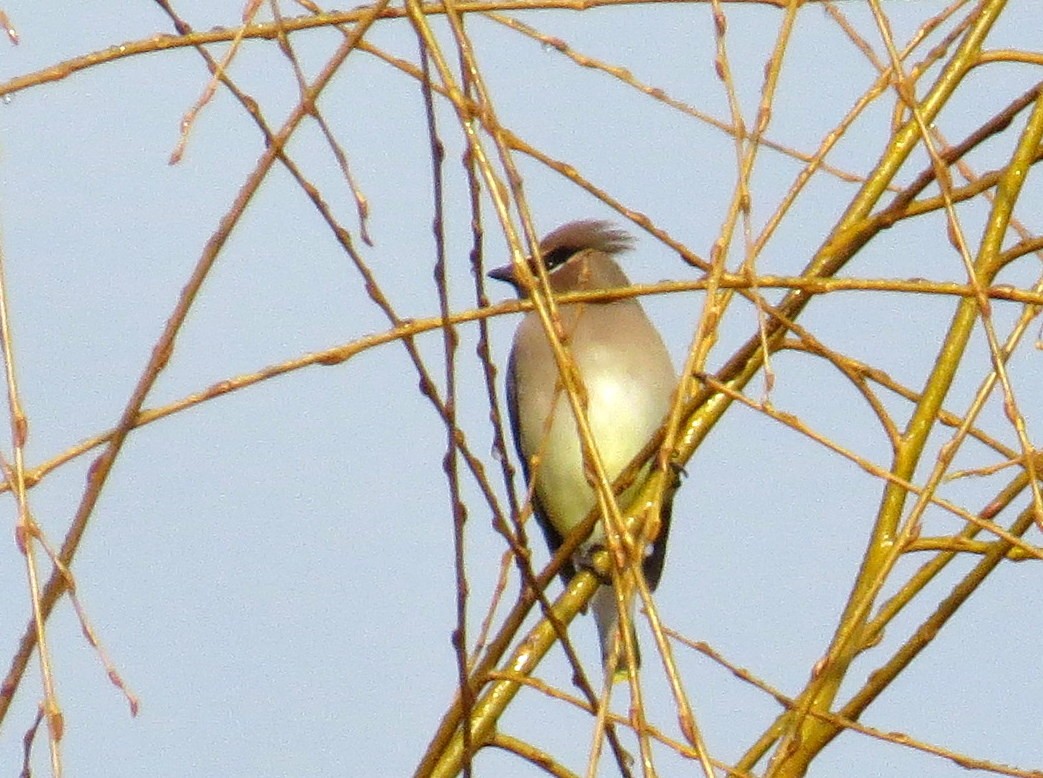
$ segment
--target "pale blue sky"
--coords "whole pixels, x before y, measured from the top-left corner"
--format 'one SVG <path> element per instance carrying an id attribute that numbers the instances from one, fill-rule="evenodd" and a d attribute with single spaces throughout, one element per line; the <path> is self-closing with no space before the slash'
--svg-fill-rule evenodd
<path id="1" fill-rule="evenodd" d="M 132 434 L 103 493 L 73 568 L 92 623 L 143 707 L 133 720 L 64 603 L 48 625 L 66 731 L 62 747 L 68 775 L 183 776 L 410 775 L 452 695 L 457 673 L 448 635 L 455 625 L 451 518 L 441 465 L 445 435 L 400 345 L 392 344 L 332 367 L 312 367 L 203 405 Z M 222 91 L 200 116 L 182 163 L 168 167 L 180 120 L 209 77 L 198 55 L 186 49 L 121 60 L 16 94 L 0 108 L 0 221 L 19 379 L 30 426 L 28 458 L 33 466 L 115 422 L 206 242 L 264 148 L 243 108 Z M 835 627 L 874 516 L 882 485 L 862 470 L 756 413 L 735 406 L 689 464 L 658 602 L 667 622 L 789 693 L 800 689 Z M 729 137 L 481 17 L 467 24 L 504 124 L 650 218 L 705 257 L 725 216 L 735 177 L 735 148 Z M 277 167 L 254 199 L 207 281 L 147 406 L 154 407 L 239 374 L 386 329 L 349 262 L 298 188 Z M 864 718 L 867 724 L 1028 769 L 1043 766 L 1042 590 L 1038 565 L 1029 562 L 1001 569 Z M 371 204 L 374 247 L 363 254 L 401 317 L 433 316 L 430 160 L 419 89 L 412 80 L 362 53 L 353 55 L 319 103 Z M 708 4 L 518 13 L 518 17 L 718 118 L 727 119 L 725 94 L 713 71 L 713 24 Z M 874 72 L 819 6 L 800 11 L 768 136 L 809 152 L 870 83 Z M 951 314 L 952 301 L 848 294 L 818 299 L 802 321 L 818 338 L 913 385 L 922 382 Z M 97 49 L 173 31 L 155 3 L 80 4 L 12 1 L 2 4 L 23 39 L 17 48 L 0 43 L 0 82 Z M 807 356 L 779 354 L 773 403 L 881 465 L 889 463 L 886 442 L 849 385 Z M 774 717 L 778 706 L 699 655 L 679 650 L 680 667 L 712 755 L 732 762 Z M 964 278 L 938 217 L 885 232 L 844 271 L 851 276 Z M 856 188 L 820 175 L 783 224 L 757 266 L 765 273 L 798 273 Z M 849 733 L 816 760 L 811 776 L 965 776 L 953 763 Z M 749 124 L 781 16 L 775 8 L 728 6 L 728 50 Z M 508 712 L 503 727 L 583 770 L 590 719 L 529 694 Z M 937 125 L 954 141 L 1034 83 L 1032 66 L 995 65 L 970 75 L 967 95 L 945 111 Z M 454 115 L 442 105 L 438 116 L 447 151 L 447 210 L 454 304 L 470 305 L 469 217 Z M 277 126 L 297 100 L 288 64 L 270 41 L 248 42 L 231 72 Z M 621 218 L 561 177 L 521 157 L 529 203 L 541 233 L 575 217 Z M 467 480 L 469 578 L 476 629 L 504 550 L 472 481 Z M 0 548 L 0 661 L 4 670 L 29 617 L 24 566 L 9 533 Z M 496 475 L 472 327 L 460 330 L 461 421 L 474 450 Z M 78 503 L 90 457 L 60 468 L 31 492 L 32 510 L 58 544 Z M 306 126 L 289 148 L 348 228 L 357 227 L 347 189 L 315 126 Z M 830 162 L 864 172 L 879 155 L 894 103 L 889 93 L 842 140 Z M 0 770 L 14 775 L 41 688 L 34 663 L 0 732 Z M 688 293 L 646 302 L 680 364 L 701 310 L 702 296 Z M 759 228 L 800 167 L 765 149 L 753 180 L 753 218 Z M 990 48 L 1039 48 L 1043 5 L 1016 1 L 989 39 Z M 644 234 L 626 269 L 640 282 L 695 276 L 672 252 Z M 1010 367 L 1032 435 L 1040 436 L 1041 355 L 1027 342 Z M 240 3 L 209 0 L 175 6 L 196 29 L 237 23 Z M 710 363 L 718 367 L 756 325 L 749 305 L 735 304 Z M 374 27 L 370 39 L 401 57 L 416 59 L 416 39 L 403 19 Z M 292 37 L 312 76 L 341 40 L 323 29 Z M 989 364 L 980 336 L 948 406 L 962 411 Z M 943 3 L 886 3 L 900 43 Z M 947 485 L 943 493 L 979 510 L 1006 476 Z M 536 770 L 498 753 L 482 753 L 475 775 L 532 776 Z M 652 719 L 677 734 L 662 678 L 649 676 Z M 1001 163 L 1022 124 L 972 158 L 979 172 Z M 1039 230 L 1043 205 L 1036 173 L 1018 211 L 1030 229 Z M 866 3 L 837 3 L 884 57 Z M 571 630 L 581 656 L 597 666 L 593 624 L 580 618 Z M 486 204 L 487 262 L 500 265 L 505 247 Z M 503 364 L 516 317 L 492 323 L 493 348 Z M 570 670 L 555 649 L 540 675 L 568 688 Z M 1006 282 L 1034 283 L 1039 264 L 1029 257 L 1004 275 Z M 441 382 L 441 339 L 429 334 L 418 343 Z M 1010 444 L 1014 437 L 994 401 L 984 423 Z M 973 244 L 985 212 L 977 202 L 960 210 Z M 968 444 L 961 468 L 995 463 L 996 455 Z M 695 774 L 664 750 L 660 775 Z M 885 648 L 899 645 L 915 621 L 904 620 L 885 636 Z M 925 532 L 952 531 L 953 521 L 934 510 Z M 930 587 L 935 601 L 959 578 L 949 571 Z M 996 304 L 996 321 L 1004 333 L 1014 309 Z M 854 669 L 849 690 L 875 665 L 872 658 Z M 47 775 L 42 739 L 33 766 Z M 903 182 L 924 166 L 918 153 Z"/>

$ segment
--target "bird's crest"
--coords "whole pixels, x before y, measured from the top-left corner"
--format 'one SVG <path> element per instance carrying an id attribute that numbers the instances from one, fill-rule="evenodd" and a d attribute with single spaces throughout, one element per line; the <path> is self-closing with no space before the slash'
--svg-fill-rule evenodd
<path id="1" fill-rule="evenodd" d="M 552 269 L 566 261 L 577 252 L 588 249 L 592 249 L 614 255 L 630 250 L 633 246 L 634 240 L 630 234 L 614 226 L 611 222 L 600 220 L 579 220 L 562 225 L 544 237 L 540 244 L 540 253 L 548 270 Z"/>

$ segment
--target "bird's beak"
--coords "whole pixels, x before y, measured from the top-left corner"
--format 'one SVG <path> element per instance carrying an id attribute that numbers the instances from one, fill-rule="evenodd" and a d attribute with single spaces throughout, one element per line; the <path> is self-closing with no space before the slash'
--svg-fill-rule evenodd
<path id="1" fill-rule="evenodd" d="M 487 273 L 488 277 L 500 281 L 505 282 L 513 286 L 517 287 L 517 277 L 514 268 L 512 264 L 508 264 L 501 267 L 493 269 Z"/>

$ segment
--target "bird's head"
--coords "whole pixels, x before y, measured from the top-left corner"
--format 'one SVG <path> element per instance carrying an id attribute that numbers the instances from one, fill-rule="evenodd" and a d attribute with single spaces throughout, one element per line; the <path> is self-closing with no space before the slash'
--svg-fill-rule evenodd
<path id="1" fill-rule="evenodd" d="M 534 262 L 541 261 L 548 275 L 552 289 L 557 292 L 566 292 L 626 286 L 630 283 L 613 258 L 631 249 L 634 241 L 630 235 L 607 221 L 595 220 L 579 220 L 562 225 L 540 240 L 538 256 L 527 257 L 534 276 L 537 272 Z M 519 276 L 516 266 L 512 263 L 488 272 L 489 277 L 511 284 L 520 296 L 526 296 L 526 289 Z"/>

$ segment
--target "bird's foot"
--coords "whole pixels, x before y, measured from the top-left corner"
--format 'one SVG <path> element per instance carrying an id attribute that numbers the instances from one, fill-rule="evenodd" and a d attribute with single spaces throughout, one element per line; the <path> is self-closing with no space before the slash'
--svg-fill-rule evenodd
<path id="1" fill-rule="evenodd" d="M 605 544 L 592 544 L 577 551 L 574 555 L 574 563 L 577 569 L 585 570 L 590 572 L 597 577 L 600 583 L 604 585 L 612 585 L 611 574 L 603 570 L 599 570 L 598 566 L 594 562 L 594 557 L 598 552 L 607 550 Z"/>

